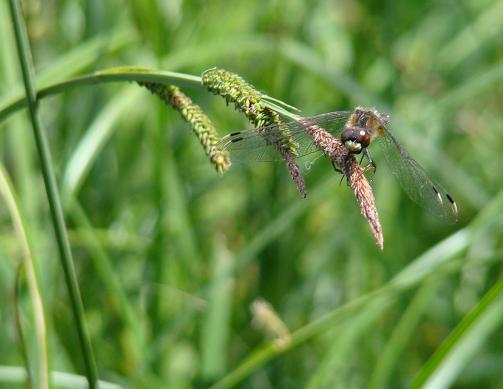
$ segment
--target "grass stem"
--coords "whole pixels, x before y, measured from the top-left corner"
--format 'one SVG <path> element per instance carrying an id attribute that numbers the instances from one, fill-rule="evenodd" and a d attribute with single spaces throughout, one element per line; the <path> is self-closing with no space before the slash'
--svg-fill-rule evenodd
<path id="1" fill-rule="evenodd" d="M 27 33 L 21 13 L 19 2 L 15 0 L 10 0 L 11 17 L 13 24 L 16 44 L 20 62 L 27 100 L 28 107 L 38 153 L 41 165 L 43 177 L 50 209 L 51 217 L 55 231 L 61 262 L 70 299 L 70 303 L 80 343 L 80 349 L 84 361 L 89 388 L 95 388 L 97 380 L 97 371 L 90 340 L 84 320 L 84 312 L 68 238 L 54 173 L 52 167 L 50 152 L 38 115 L 38 109 L 37 94 L 34 80 L 32 59 L 28 41 Z"/>

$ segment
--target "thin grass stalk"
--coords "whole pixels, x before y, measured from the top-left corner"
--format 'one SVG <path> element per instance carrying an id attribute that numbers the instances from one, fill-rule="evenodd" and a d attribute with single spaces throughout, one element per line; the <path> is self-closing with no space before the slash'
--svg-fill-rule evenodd
<path id="1" fill-rule="evenodd" d="M 38 108 L 37 95 L 34 81 L 32 60 L 28 40 L 26 28 L 22 19 L 20 6 L 17 0 L 9 0 L 11 15 L 14 28 L 16 44 L 20 61 L 28 106 L 38 153 L 40 160 L 45 187 L 50 209 L 51 217 L 55 231 L 61 262 L 70 299 L 70 303 L 77 330 L 82 356 L 84 361 L 87 379 L 90 388 L 95 388 L 97 380 L 97 370 L 87 329 L 84 318 L 84 312 L 68 238 L 54 173 L 52 167 L 50 152 L 38 115 Z"/>
<path id="2" fill-rule="evenodd" d="M 36 337 L 37 343 L 39 381 L 37 387 L 44 388 L 49 388 L 49 380 L 47 344 L 47 335 L 46 324 L 44 314 L 44 308 L 37 277 L 33 261 L 32 252 L 21 213 L 13 190 L 7 175 L 2 166 L 0 166 L 0 195 L 4 198 L 5 204 L 10 213 L 13 225 L 18 239 L 20 243 L 23 261 L 20 270 L 24 269 L 26 271 L 27 281 L 35 324 Z M 21 324 L 17 323 L 20 340 L 23 343 Z M 28 379 L 33 378 L 28 370 Z M 16 285 L 16 296 L 18 290 Z"/>
<path id="3" fill-rule="evenodd" d="M 25 365 L 26 379 L 26 387 L 30 388 L 30 389 L 34 387 L 34 383 L 33 372 L 30 365 L 28 352 L 26 345 L 26 339 L 24 336 L 21 320 L 20 303 L 21 305 L 20 296 L 20 292 L 23 263 L 18 263 L 16 271 L 14 290 L 14 296 L 13 301 L 14 309 L 15 325 L 19 346 L 20 353 L 23 361 Z"/>

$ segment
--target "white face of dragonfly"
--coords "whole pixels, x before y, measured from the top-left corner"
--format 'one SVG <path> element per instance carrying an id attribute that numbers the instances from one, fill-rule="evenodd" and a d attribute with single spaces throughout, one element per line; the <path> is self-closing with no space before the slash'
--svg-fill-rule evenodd
<path id="1" fill-rule="evenodd" d="M 384 134 L 384 125 L 389 121 L 389 117 L 374 110 L 369 110 L 358 107 L 353 112 L 349 118 L 341 135 L 341 140 L 347 149 L 354 154 L 359 154 L 378 136 Z"/>

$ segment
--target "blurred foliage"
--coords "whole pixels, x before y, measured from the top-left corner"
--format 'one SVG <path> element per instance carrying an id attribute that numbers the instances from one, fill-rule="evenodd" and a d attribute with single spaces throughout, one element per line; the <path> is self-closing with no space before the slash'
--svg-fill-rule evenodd
<path id="1" fill-rule="evenodd" d="M 100 378 L 128 387 L 204 387 L 219 381 L 247 360 L 240 384 L 247 388 L 407 387 L 421 371 L 432 387 L 501 388 L 503 365 L 502 308 L 498 282 L 502 275 L 503 217 L 501 154 L 503 150 L 503 0 L 428 1 L 282 0 L 267 1 L 97 0 L 30 0 L 23 3 L 40 84 L 116 65 L 144 66 L 199 75 L 213 65 L 236 72 L 265 93 L 300 108 L 307 115 L 371 105 L 391 115 L 393 130 L 414 157 L 456 197 L 460 210 L 460 222 L 451 226 L 433 218 L 414 205 L 396 184 L 376 150 L 377 173 L 373 181 L 385 237 L 384 252 L 378 251 L 350 191 L 322 157 L 307 174 L 308 199 L 301 199 L 282 164 L 235 165 L 221 178 L 214 172 L 185 122 L 144 89 L 132 84 L 109 84 L 71 90 L 40 103 L 63 196 L 68 227 Z M 12 180 L 31 243 L 45 307 L 51 370 L 82 374 L 83 368 L 59 262 L 30 126 L 23 112 L 1 123 L 1 159 Z M 29 292 L 14 300 L 15 273 L 22 252 L 4 204 L 0 208 L 0 366 L 24 366 L 13 319 L 14 303 L 20 307 L 28 352 L 36 344 Z M 252 358 L 270 338 L 252 325 L 251 304 L 260 297 L 268 302 L 293 334 L 291 348 L 276 349 L 261 362 Z M 6 2 L 0 2 L 0 102 L 23 90 Z M 222 134 L 248 126 L 244 118 L 208 91 L 185 89 L 185 93 L 204 108 Z M 364 301 L 329 324 L 317 327 L 318 319 L 335 313 L 364 296 Z M 67 185 L 76 168 L 80 185 Z M 0 368 L 0 387 L 11 379 Z M 81 170 L 75 158 L 91 166 Z M 386 295 L 372 296 L 375 290 L 386 290 Z M 402 276 L 414 280 L 401 285 Z M 313 329 L 305 340 L 303 329 Z"/>

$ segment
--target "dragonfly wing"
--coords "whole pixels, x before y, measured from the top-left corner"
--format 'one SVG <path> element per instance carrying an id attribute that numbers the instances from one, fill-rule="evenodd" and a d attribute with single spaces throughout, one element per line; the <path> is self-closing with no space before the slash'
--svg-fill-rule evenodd
<path id="1" fill-rule="evenodd" d="M 453 223 L 457 221 L 458 213 L 457 205 L 453 199 L 443 187 L 433 181 L 426 172 L 409 154 L 393 134 L 386 129 L 384 135 L 377 138 L 383 149 L 386 160 L 393 174 L 409 197 L 419 205 L 434 215 L 449 222 Z"/>
<path id="2" fill-rule="evenodd" d="M 232 159 L 244 162 L 265 162 L 280 161 L 283 159 L 277 148 L 276 144 L 283 144 L 286 136 L 282 134 L 275 128 L 271 128 L 268 135 L 262 135 L 256 129 L 233 132 L 225 136 L 220 143 L 220 147 L 230 152 Z M 299 131 L 286 135 L 290 138 L 290 142 L 293 146 L 292 150 L 296 151 L 294 155 L 296 158 L 310 154 L 319 151 L 305 131 Z"/>
<path id="3" fill-rule="evenodd" d="M 219 143 L 219 147 L 230 152 L 232 160 L 235 160 L 243 162 L 264 162 L 277 161 L 281 160 L 281 156 L 275 149 L 272 143 L 267 141 L 264 137 L 258 135 L 255 130 L 245 130 L 243 131 L 236 131 L 225 136 Z"/>
<path id="4" fill-rule="evenodd" d="M 230 152 L 232 159 L 248 162 L 258 162 L 279 161 L 283 159 L 276 149 L 276 144 L 294 144 L 293 148 L 296 158 L 315 153 L 320 151 L 314 143 L 309 135 L 306 131 L 306 127 L 316 125 L 325 129 L 335 136 L 339 136 L 343 129 L 343 125 L 351 113 L 351 111 L 338 111 L 305 118 L 299 118 L 299 120 L 279 124 L 275 124 L 251 130 L 235 131 L 225 136 L 219 144 L 219 147 Z"/>

